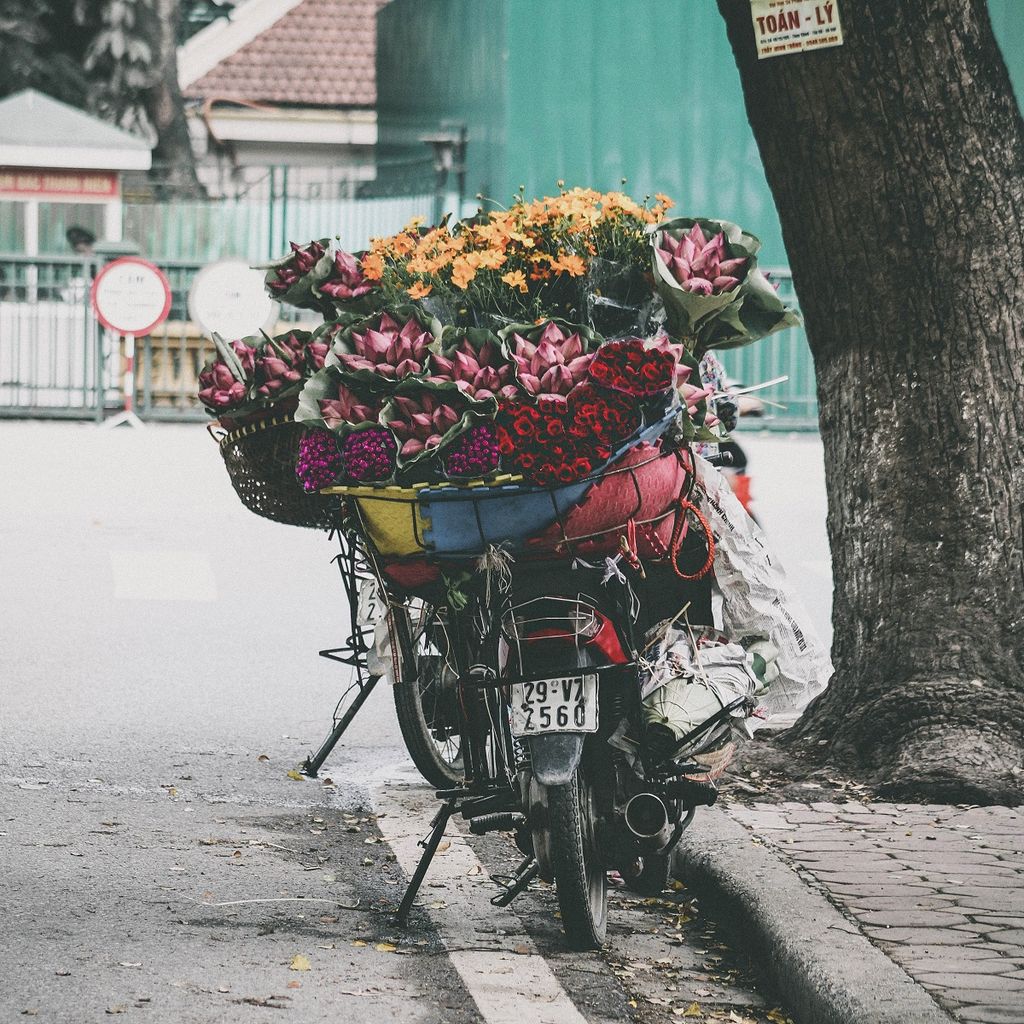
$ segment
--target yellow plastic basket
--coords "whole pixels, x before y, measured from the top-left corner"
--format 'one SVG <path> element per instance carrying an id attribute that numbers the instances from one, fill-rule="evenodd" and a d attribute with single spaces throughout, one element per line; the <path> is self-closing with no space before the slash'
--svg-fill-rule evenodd
<path id="1" fill-rule="evenodd" d="M 422 518 L 418 502 L 418 495 L 424 484 L 413 487 L 353 485 L 325 487 L 320 493 L 327 495 L 337 495 L 351 499 L 359 514 L 367 537 L 381 555 L 399 558 L 423 553 L 426 549 L 424 542 L 425 530 L 429 528 L 429 519 Z"/>

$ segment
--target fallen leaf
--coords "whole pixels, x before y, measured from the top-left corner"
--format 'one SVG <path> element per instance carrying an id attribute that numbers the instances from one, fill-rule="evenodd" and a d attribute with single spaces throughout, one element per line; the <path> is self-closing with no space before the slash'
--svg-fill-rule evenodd
<path id="1" fill-rule="evenodd" d="M 119 966 L 127 968 L 141 968 L 143 963 L 139 962 L 119 962 Z"/>
<path id="2" fill-rule="evenodd" d="M 269 756 L 265 754 L 260 754 L 257 759 L 258 762 L 266 762 L 270 760 Z"/>
<path id="3" fill-rule="evenodd" d="M 452 843 L 448 840 L 444 840 L 437 845 L 436 852 L 439 853 L 443 853 L 449 849 Z"/>
<path id="4" fill-rule="evenodd" d="M 302 781 L 303 777 L 298 771 L 294 769 L 290 769 L 286 774 L 288 778 L 294 781 Z"/>
<path id="5" fill-rule="evenodd" d="M 302 987 L 302 983 L 297 980 L 293 980 L 288 982 L 286 987 L 289 989 L 298 989 Z"/>
<path id="6" fill-rule="evenodd" d="M 353 940 L 351 943 L 352 946 L 357 947 L 364 947 L 368 945 L 365 941 L 361 940 Z"/>
<path id="7" fill-rule="evenodd" d="M 673 1014 L 677 1016 L 688 1017 L 699 1017 L 703 1015 L 699 1004 L 694 1002 L 685 1008 L 678 1008 L 673 1011 Z"/>
<path id="8" fill-rule="evenodd" d="M 311 968 L 311 962 L 307 957 L 301 954 L 297 954 L 292 959 L 289 966 L 289 970 L 296 971 L 309 971 Z"/>
<path id="9" fill-rule="evenodd" d="M 71 975 L 71 972 L 67 970 L 59 970 L 55 972 L 56 976 L 61 977 L 67 977 Z"/>
<path id="10" fill-rule="evenodd" d="M 466 872 L 466 876 L 474 876 L 482 874 L 482 865 L 478 863 L 471 866 Z"/>
<path id="11" fill-rule="evenodd" d="M 519 955 L 528 955 L 532 952 L 530 948 L 524 944 L 519 944 L 514 947 L 513 952 Z"/>
<path id="12" fill-rule="evenodd" d="M 26 1008 L 21 1011 L 21 1015 L 35 1016 L 39 1014 L 38 1008 Z"/>
<path id="13" fill-rule="evenodd" d="M 224 994 L 230 992 L 230 988 L 226 986 L 221 986 L 216 990 L 220 993 Z"/>
<path id="14" fill-rule="evenodd" d="M 106 1008 L 105 1013 L 109 1015 L 122 1014 L 127 1011 L 127 1006 L 120 1004 Z"/>
<path id="15" fill-rule="evenodd" d="M 391 953 L 396 952 L 397 948 L 393 943 L 382 942 L 375 945 L 375 949 L 379 952 Z"/>

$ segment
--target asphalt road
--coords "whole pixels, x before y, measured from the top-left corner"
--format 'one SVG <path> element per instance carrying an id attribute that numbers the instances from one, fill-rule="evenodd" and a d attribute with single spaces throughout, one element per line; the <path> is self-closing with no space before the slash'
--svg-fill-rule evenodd
<path id="1" fill-rule="evenodd" d="M 345 676 L 315 652 L 343 641 L 345 609 L 326 537 L 264 521 L 245 511 L 232 492 L 214 445 L 201 427 L 167 426 L 103 431 L 87 425 L 0 422 L 0 913 L 0 1021 L 30 1016 L 78 1024 L 121 1015 L 168 1023 L 277 1020 L 282 1011 L 303 1020 L 488 1021 L 748 1020 L 765 1021 L 774 1004 L 714 930 L 713 909 L 695 905 L 682 890 L 651 903 L 616 894 L 608 949 L 599 955 L 565 953 L 551 890 L 540 886 L 517 901 L 514 913 L 490 908 L 491 875 L 508 871 L 516 856 L 502 837 L 471 841 L 454 834 L 429 879 L 411 929 L 399 932 L 391 919 L 415 840 L 427 829 L 433 798 L 413 777 L 399 739 L 387 688 L 380 688 L 316 783 L 287 775 L 326 731 Z M 821 628 L 827 628 L 829 590 L 819 447 L 813 438 L 753 438 L 749 445 L 759 512 Z"/>

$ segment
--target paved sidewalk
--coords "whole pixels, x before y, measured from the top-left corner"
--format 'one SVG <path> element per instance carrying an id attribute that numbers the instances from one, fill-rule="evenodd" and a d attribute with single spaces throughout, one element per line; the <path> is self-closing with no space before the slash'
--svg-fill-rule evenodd
<path id="1" fill-rule="evenodd" d="M 981 1024 L 1024 1023 L 1024 816 L 1019 809 L 876 803 L 785 803 L 725 804 L 725 810 L 841 909 L 865 934 L 957 1020 Z"/>

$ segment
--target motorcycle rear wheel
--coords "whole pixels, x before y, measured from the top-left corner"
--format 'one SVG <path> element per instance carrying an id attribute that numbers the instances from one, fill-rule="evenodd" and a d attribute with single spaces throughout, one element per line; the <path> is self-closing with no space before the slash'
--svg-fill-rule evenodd
<path id="1" fill-rule="evenodd" d="M 597 847 L 595 832 L 596 814 L 592 791 L 582 765 L 577 768 L 568 784 L 547 787 L 548 825 L 552 863 L 563 928 L 570 946 L 576 950 L 598 949 L 603 945 L 606 937 L 608 904 L 606 867 Z"/>

